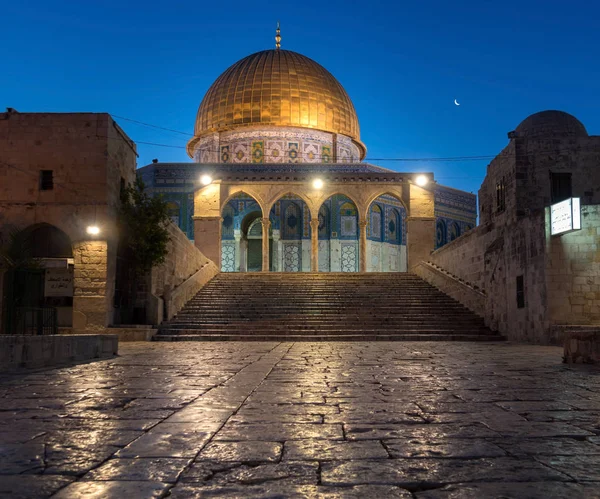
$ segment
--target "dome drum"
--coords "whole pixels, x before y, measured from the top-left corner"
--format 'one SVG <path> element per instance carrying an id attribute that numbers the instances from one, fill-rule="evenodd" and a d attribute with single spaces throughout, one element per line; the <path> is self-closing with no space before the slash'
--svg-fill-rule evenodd
<path id="1" fill-rule="evenodd" d="M 314 130 L 291 127 L 260 127 L 256 129 L 240 129 L 231 131 L 209 134 L 199 138 L 194 147 L 194 160 L 200 163 L 347 163 L 360 162 L 362 150 L 347 136 Z"/>

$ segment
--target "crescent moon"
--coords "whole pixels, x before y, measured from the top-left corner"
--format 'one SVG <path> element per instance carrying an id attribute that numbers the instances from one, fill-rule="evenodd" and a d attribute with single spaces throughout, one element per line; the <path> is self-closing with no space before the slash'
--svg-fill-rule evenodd
<path id="1" fill-rule="evenodd" d="M 458 103 L 457 99 L 455 99 L 454 102 L 456 106 L 460 106 L 459 101 Z"/>

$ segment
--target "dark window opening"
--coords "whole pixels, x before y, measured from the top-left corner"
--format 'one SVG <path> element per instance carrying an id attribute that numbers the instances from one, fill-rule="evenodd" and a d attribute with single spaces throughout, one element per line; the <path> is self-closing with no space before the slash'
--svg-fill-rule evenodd
<path id="1" fill-rule="evenodd" d="M 53 180 L 53 171 L 51 170 L 41 170 L 40 173 L 40 190 L 52 190 L 54 185 Z"/>
<path id="2" fill-rule="evenodd" d="M 504 211 L 506 207 L 506 194 L 505 181 L 503 178 L 502 181 L 496 184 L 496 197 L 497 195 L 496 204 L 496 210 L 498 214 Z"/>
<path id="3" fill-rule="evenodd" d="M 525 308 L 524 280 L 523 275 L 521 275 L 516 277 L 516 289 L 517 307 L 520 308 Z"/>
<path id="4" fill-rule="evenodd" d="M 550 172 L 551 186 L 551 200 L 552 204 L 557 203 L 572 197 L 572 173 L 562 173 Z"/>

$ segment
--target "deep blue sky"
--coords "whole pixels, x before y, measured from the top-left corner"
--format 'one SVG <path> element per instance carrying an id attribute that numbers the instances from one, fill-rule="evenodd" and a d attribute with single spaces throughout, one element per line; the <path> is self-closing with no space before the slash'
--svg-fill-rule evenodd
<path id="1" fill-rule="evenodd" d="M 600 4 L 591 0 L 457 1 L 381 1 L 355 2 L 344 0 L 280 2 L 134 1 L 22 1 L 4 2 L 0 35 L 1 56 L 0 107 L 13 107 L 22 112 L 104 112 L 191 133 L 197 108 L 208 87 L 228 66 L 252 52 L 274 47 L 274 29 L 278 18 L 282 26 L 282 47 L 304 54 L 326 67 L 345 87 L 358 111 L 362 139 L 368 148 L 368 158 L 398 158 L 496 155 L 507 143 L 506 133 L 532 112 L 556 108 L 576 115 L 592 134 L 600 134 Z M 441 183 L 477 193 L 489 160 L 468 162 L 374 162 L 398 171 L 433 171 Z M 138 125 L 116 118 L 133 140 L 179 146 L 171 148 L 139 144 L 139 167 L 158 157 L 160 161 L 190 161 L 182 148 L 188 139 L 184 136 Z"/>

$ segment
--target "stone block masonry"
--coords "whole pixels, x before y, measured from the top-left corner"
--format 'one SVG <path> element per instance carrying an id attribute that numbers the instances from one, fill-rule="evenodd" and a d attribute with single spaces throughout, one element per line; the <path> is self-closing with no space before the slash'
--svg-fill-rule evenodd
<path id="1" fill-rule="evenodd" d="M 30 336 L 0 335 L 0 371 L 16 369 L 21 367 L 32 368 L 54 366 L 75 361 L 82 361 L 112 357 L 118 353 L 118 336 L 109 334 L 103 335 L 64 335 Z"/>

